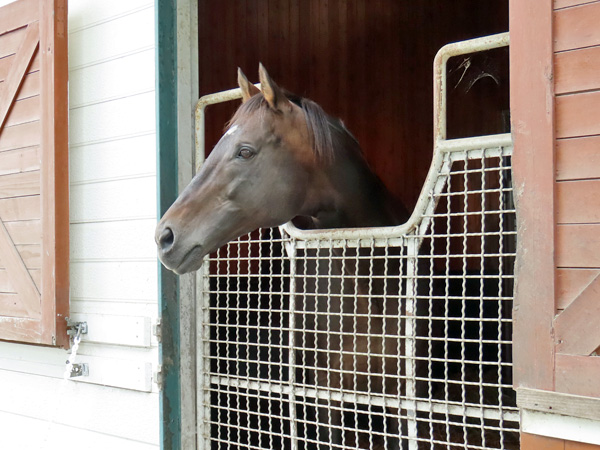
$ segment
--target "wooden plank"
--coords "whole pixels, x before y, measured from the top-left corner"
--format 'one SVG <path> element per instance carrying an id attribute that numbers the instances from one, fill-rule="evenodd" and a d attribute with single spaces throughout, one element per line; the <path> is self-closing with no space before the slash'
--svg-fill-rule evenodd
<path id="1" fill-rule="evenodd" d="M 597 76 L 600 71 L 600 46 L 587 48 L 558 53 L 555 56 L 554 62 L 555 72 L 555 90 L 556 94 L 561 94 L 592 90 L 600 88 L 600 77 Z"/>
<path id="2" fill-rule="evenodd" d="M 9 174 L 39 170 L 40 168 L 40 149 L 38 145 L 34 147 L 0 152 L 0 176 Z"/>
<path id="3" fill-rule="evenodd" d="M 17 94 L 16 99 L 19 100 L 34 96 L 39 95 L 40 91 L 40 72 L 38 71 L 27 75 L 26 76 Z"/>
<path id="4" fill-rule="evenodd" d="M 556 228 L 556 261 L 557 267 L 564 268 L 600 268 L 600 224 L 579 224 L 575 225 L 567 224 L 559 224 Z"/>
<path id="5" fill-rule="evenodd" d="M 40 91 L 40 74 L 39 70 L 34 72 L 33 72 L 26 75 L 18 91 L 16 96 L 16 100 L 20 100 L 39 95 Z M 0 89 L 2 89 L 4 82 L 0 82 Z M 38 54 L 36 51 L 36 55 Z"/>
<path id="6" fill-rule="evenodd" d="M 42 238 L 44 245 L 42 265 L 42 338 L 50 344 L 65 347 L 69 345 L 64 317 L 68 316 L 70 291 L 69 280 L 69 168 L 68 149 L 69 145 L 68 62 L 67 28 L 68 16 L 67 0 L 40 1 L 40 48 L 51 49 L 51 51 L 45 52 L 41 61 L 41 71 L 44 75 L 40 88 L 41 102 L 41 136 L 42 144 L 41 203 L 43 221 Z"/>
<path id="7" fill-rule="evenodd" d="M 22 100 L 18 100 L 14 102 L 6 120 L 6 126 L 12 126 L 35 121 L 40 120 L 39 96 L 34 96 Z"/>
<path id="8" fill-rule="evenodd" d="M 557 181 L 593 178 L 600 178 L 600 136 L 585 137 L 568 139 L 558 139 L 556 145 L 556 177 Z"/>
<path id="9" fill-rule="evenodd" d="M 156 262 L 136 262 L 118 261 L 108 262 L 75 262 L 71 263 L 72 277 L 72 298 L 77 299 L 96 299 L 120 301 L 132 300 L 136 301 L 157 302 L 157 279 Z M 108 284 L 106 280 L 112 280 Z"/>
<path id="10" fill-rule="evenodd" d="M 151 345 L 151 320 L 149 317 L 137 316 L 122 316 L 102 314 L 88 314 L 72 313 L 70 317 L 76 321 L 85 321 L 88 325 L 88 333 L 82 336 L 82 342 L 93 342 L 124 346 L 149 348 Z"/>
<path id="11" fill-rule="evenodd" d="M 0 310 L 3 317 L 24 318 L 28 318 L 29 316 L 28 312 L 21 301 L 19 294 L 15 293 L 8 293 L 0 292 Z"/>
<path id="12" fill-rule="evenodd" d="M 588 443 L 580 442 L 565 440 L 565 450 L 598 450 L 600 449 L 600 445 Z"/>
<path id="13" fill-rule="evenodd" d="M 24 148 L 29 147 L 38 146 L 41 144 L 40 129 L 40 122 L 31 122 L 23 124 L 5 128 L 0 131 L 0 151 Z"/>
<path id="14" fill-rule="evenodd" d="M 6 57 L 13 56 L 17 51 L 22 42 L 24 36 L 26 32 L 26 28 L 25 24 L 21 24 L 19 28 L 9 33 L 4 34 L 0 36 L 0 58 L 4 58 Z"/>
<path id="15" fill-rule="evenodd" d="M 35 269 L 40 269 L 41 267 L 42 254 L 41 249 L 41 244 L 26 244 L 24 245 L 15 245 L 16 248 L 20 255 L 28 270 Z"/>
<path id="16" fill-rule="evenodd" d="M 563 440 L 533 434 L 525 433 L 521 433 L 520 450 L 538 450 L 542 449 L 547 450 L 563 450 L 565 449 Z"/>
<path id="17" fill-rule="evenodd" d="M 156 218 L 156 196 L 153 188 L 156 184 L 156 178 L 152 176 L 95 183 L 71 185 L 71 203 L 73 211 L 70 222 L 100 221 L 117 218 L 147 219 Z M 114 225 L 105 225 L 109 228 Z"/>
<path id="18" fill-rule="evenodd" d="M 598 2 L 600 0 L 554 0 L 554 10 L 558 9 L 576 6 L 592 3 Z"/>
<path id="19" fill-rule="evenodd" d="M 15 293 L 15 290 L 9 276 L 7 271 L 0 267 L 0 292 L 5 293 Z M 33 269 L 29 270 L 30 274 L 36 285 L 39 289 L 41 281 L 41 273 L 39 269 Z"/>
<path id="20" fill-rule="evenodd" d="M 4 175 L 0 175 L 0 198 L 7 198 L 24 196 L 39 195 L 40 193 L 40 171 L 32 171 L 30 172 L 26 172 Z"/>
<path id="21" fill-rule="evenodd" d="M 0 82 L 4 82 L 10 70 L 13 63 L 16 58 L 16 55 L 13 55 L 0 59 Z M 27 69 L 26 74 L 28 75 L 33 73 L 39 71 L 40 66 L 40 62 L 39 53 L 36 51 L 34 56 L 30 64 Z"/>
<path id="22" fill-rule="evenodd" d="M 565 310 L 573 300 L 578 297 L 600 272 L 600 269 L 557 269 L 556 274 L 556 310 Z"/>
<path id="23" fill-rule="evenodd" d="M 567 138 L 583 136 L 588 136 L 600 134 L 600 123 L 597 119 L 600 115 L 600 91 L 561 96 L 557 97 L 555 105 L 556 113 L 556 138 Z"/>
<path id="24" fill-rule="evenodd" d="M 82 355 L 78 357 L 78 363 L 87 363 L 89 366 L 89 375 L 84 377 L 77 377 L 72 380 L 76 382 L 104 385 L 145 392 L 152 392 L 152 364 L 148 362 Z"/>
<path id="25" fill-rule="evenodd" d="M 20 297 L 20 301 L 26 310 L 31 318 L 39 318 L 41 314 L 40 307 L 40 293 L 37 288 L 30 275 L 20 253 L 15 246 L 1 219 L 0 220 L 0 262 L 8 272 L 14 286 Z"/>
<path id="26" fill-rule="evenodd" d="M 24 318 L 20 318 L 4 317 L 0 316 L 0 336 L 5 340 L 19 341 L 33 343 L 41 343 L 40 324 L 40 319 Z"/>
<path id="27" fill-rule="evenodd" d="M 587 286 L 583 288 L 581 294 L 574 300 L 570 304 L 565 310 L 558 314 L 554 321 L 554 327 L 557 340 L 557 351 L 564 354 L 588 356 L 592 354 L 600 345 L 600 328 L 595 320 L 590 320 L 590 317 L 600 317 L 600 303 L 598 300 L 600 297 L 600 275 L 597 275 Z"/>
<path id="28" fill-rule="evenodd" d="M 13 241 L 16 245 L 33 244 L 40 244 L 42 235 L 41 230 L 41 220 L 30 220 L 26 221 L 5 222 L 5 225 Z"/>
<path id="29" fill-rule="evenodd" d="M 0 398 L 2 398 L 2 411 L 10 411 L 13 415 L 36 418 L 42 421 L 35 429 L 39 431 L 29 433 L 45 436 L 46 427 L 53 423 L 65 423 L 76 429 L 98 433 L 99 439 L 103 435 L 119 437 L 130 440 L 114 447 L 97 445 L 93 435 L 76 434 L 78 442 L 86 442 L 85 449 L 114 449 L 141 450 L 136 441 L 152 444 L 159 449 L 158 426 L 159 397 L 156 393 L 149 395 L 135 391 L 90 385 L 85 386 L 76 382 L 66 382 L 61 378 L 55 378 L 14 371 L 9 369 L 1 371 L 2 381 L 0 388 Z M 60 434 L 54 445 L 48 445 L 42 438 L 38 441 L 41 445 L 28 446 L 20 445 L 24 437 L 18 436 L 21 441 L 16 441 L 16 445 L 6 449 L 57 449 L 64 445 L 65 436 L 73 436 L 72 429 L 70 434 Z M 31 357 L 32 349 L 21 345 L 12 345 L 22 352 L 21 358 L 35 363 L 41 360 L 37 357 Z M 157 357 L 149 352 L 132 352 L 132 359 L 152 361 Z M 64 368 L 64 353 L 56 355 L 52 350 L 44 347 L 45 352 L 57 356 L 52 364 L 59 364 Z M 80 408 L 81 403 L 93 405 L 93 408 Z M 4 358 L 7 353 L 3 348 L 0 352 Z M 41 397 L 45 398 L 44 402 L 37 401 Z M 7 432 L 3 422 L 3 432 Z"/>
<path id="30" fill-rule="evenodd" d="M 154 36 L 155 32 L 154 16 L 155 12 L 153 8 L 146 8 L 123 16 L 117 20 L 112 20 L 97 24 L 96 26 L 84 28 L 77 33 L 77 38 L 72 40 L 68 48 L 71 61 L 76 62 L 71 64 L 71 68 L 86 66 L 102 61 L 106 61 L 151 48 L 155 46 Z M 132 29 L 136 29 L 136 33 L 131 33 Z M 212 70 L 218 70 L 214 66 Z"/>
<path id="31" fill-rule="evenodd" d="M 600 179 L 595 180 L 566 181 L 556 183 L 556 220 L 558 224 L 593 223 L 600 223 Z"/>
<path id="32" fill-rule="evenodd" d="M 8 4 L 0 9 L 0 35 L 1 35 L 34 21 L 38 19 L 39 11 L 38 6 L 39 4 L 37 0 L 22 0 Z"/>
<path id="33" fill-rule="evenodd" d="M 41 218 L 41 213 L 40 196 L 30 196 L 28 197 L 24 197 L 4 199 L 0 199 L 0 216 L 7 222 L 13 221 L 34 220 Z"/>
<path id="34" fill-rule="evenodd" d="M 580 356 L 556 354 L 556 390 L 563 393 L 591 397 L 600 397 L 600 385 L 598 382 L 598 375 L 600 372 L 600 357 Z"/>
<path id="35" fill-rule="evenodd" d="M 600 27 L 597 26 L 600 21 L 600 2 L 594 2 L 588 4 L 559 10 L 554 13 L 554 50 L 556 52 L 600 45 Z"/>
<path id="36" fill-rule="evenodd" d="M 514 141 L 513 170 L 519 241 L 515 266 L 515 276 L 520 280 L 515 289 L 514 312 L 514 374 L 515 386 L 551 390 L 554 386 L 554 343 L 551 326 L 554 313 L 555 268 L 554 253 L 554 162 L 553 97 L 552 0 L 509 0 L 511 42 L 510 51 L 511 118 Z"/>
<path id="37" fill-rule="evenodd" d="M 94 103 L 109 99 L 122 98 L 145 91 L 152 91 L 155 87 L 155 50 L 152 48 L 147 50 L 97 64 L 92 65 L 70 73 L 69 87 L 70 107 Z M 137 74 L 134 76 L 126 76 L 122 74 Z M 192 123 L 190 129 L 195 128 Z"/>
<path id="38" fill-rule="evenodd" d="M 600 420 L 600 399 L 563 393 L 530 389 L 519 388 L 517 391 L 517 404 L 520 408 L 530 410 L 583 418 L 587 419 Z"/>
<path id="39" fill-rule="evenodd" d="M 156 218 L 149 218 L 141 220 L 121 220 L 108 222 L 72 224 L 70 234 L 73 249 L 70 256 L 74 260 L 82 261 L 89 260 L 104 260 L 121 261 L 131 259 L 144 259 L 150 261 L 156 258 L 156 250 L 153 237 L 156 226 Z"/>
<path id="40" fill-rule="evenodd" d="M 39 42 L 39 26 L 36 21 L 28 26 L 24 37 L 8 76 L 4 83 L 3 89 L 0 93 L 0 130 L 2 130 L 5 124 L 7 114 L 19 88 Z"/>

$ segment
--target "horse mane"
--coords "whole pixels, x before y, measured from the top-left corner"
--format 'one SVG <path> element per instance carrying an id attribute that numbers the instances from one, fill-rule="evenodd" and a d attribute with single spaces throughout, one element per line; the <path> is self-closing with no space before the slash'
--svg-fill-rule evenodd
<path id="1" fill-rule="evenodd" d="M 336 158 L 336 154 L 344 145 L 335 145 L 340 136 L 334 136 L 340 134 L 344 134 L 351 138 L 356 144 L 351 147 L 358 147 L 358 143 L 352 134 L 349 132 L 341 121 L 326 114 L 322 107 L 312 100 L 291 93 L 286 91 L 285 94 L 290 101 L 300 107 L 304 114 L 307 125 L 312 148 L 316 156 L 321 162 L 328 163 L 332 163 Z M 269 107 L 263 95 L 260 93 L 253 96 L 241 105 L 237 110 L 231 120 L 227 124 L 226 129 L 242 121 L 249 116 L 257 113 L 262 114 L 267 111 Z"/>

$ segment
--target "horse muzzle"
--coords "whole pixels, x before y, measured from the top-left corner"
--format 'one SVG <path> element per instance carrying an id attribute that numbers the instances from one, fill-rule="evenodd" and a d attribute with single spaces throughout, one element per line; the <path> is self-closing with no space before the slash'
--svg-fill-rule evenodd
<path id="1" fill-rule="evenodd" d="M 183 246 L 178 241 L 176 234 L 171 227 L 160 222 L 156 230 L 155 239 L 157 246 L 159 259 L 165 267 L 180 275 L 199 269 L 201 267 L 205 254 L 201 245 L 195 245 L 191 247 Z"/>

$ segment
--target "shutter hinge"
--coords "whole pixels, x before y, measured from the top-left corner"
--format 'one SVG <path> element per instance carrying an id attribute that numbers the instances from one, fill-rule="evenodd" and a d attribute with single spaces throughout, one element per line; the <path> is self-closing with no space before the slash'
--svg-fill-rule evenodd
<path id="1" fill-rule="evenodd" d="M 153 327 L 153 331 L 152 329 L 153 334 L 157 339 L 157 340 L 160 344 L 162 337 L 162 331 L 161 320 L 162 319 L 158 318 L 156 323 Z"/>
<path id="2" fill-rule="evenodd" d="M 154 381 L 157 385 L 159 391 L 162 391 L 163 386 L 164 376 L 162 369 L 162 365 L 159 364 L 156 371 L 154 372 L 153 377 Z"/>

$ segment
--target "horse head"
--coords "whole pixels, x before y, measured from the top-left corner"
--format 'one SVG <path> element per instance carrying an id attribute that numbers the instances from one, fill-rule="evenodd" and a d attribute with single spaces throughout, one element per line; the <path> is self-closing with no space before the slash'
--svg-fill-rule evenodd
<path id="1" fill-rule="evenodd" d="M 319 156 L 314 148 L 325 145 L 316 138 L 301 106 L 289 100 L 285 92 L 274 83 L 261 64 L 259 70 L 262 92 L 247 80 L 244 74 L 238 69 L 238 82 L 242 92 L 242 103 L 230 122 L 226 131 L 193 179 L 161 219 L 156 229 L 156 241 L 160 259 L 166 267 L 180 274 L 196 270 L 201 266 L 203 258 L 231 240 L 258 228 L 279 226 L 299 215 L 308 213 L 311 208 L 310 193 L 315 182 L 312 169 L 318 164 Z M 321 141 L 328 136 L 321 136 Z"/>

